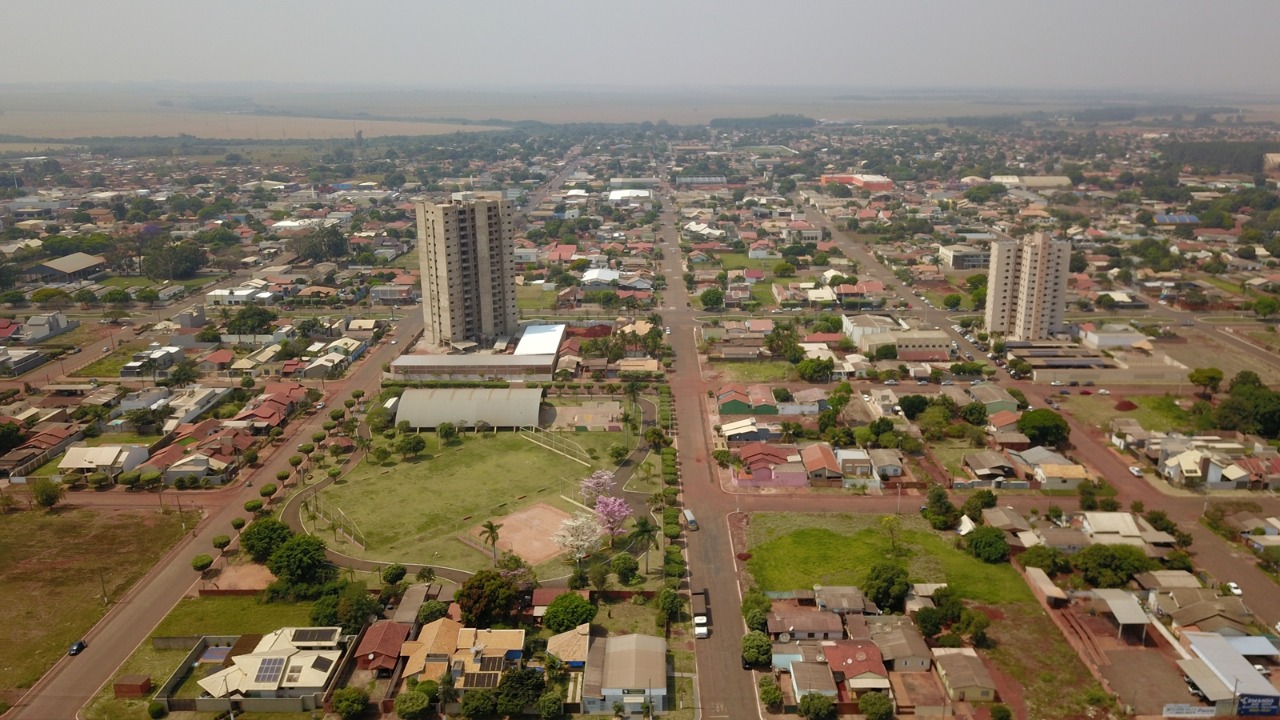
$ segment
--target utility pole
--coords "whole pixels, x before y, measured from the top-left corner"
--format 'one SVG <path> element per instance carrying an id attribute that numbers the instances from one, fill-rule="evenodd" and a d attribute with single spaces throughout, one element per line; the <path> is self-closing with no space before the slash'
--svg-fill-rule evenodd
<path id="1" fill-rule="evenodd" d="M 109 599 L 105 583 L 105 579 L 103 569 L 99 568 L 100 583 L 101 583 L 103 602 L 105 606 L 109 604 Z"/>

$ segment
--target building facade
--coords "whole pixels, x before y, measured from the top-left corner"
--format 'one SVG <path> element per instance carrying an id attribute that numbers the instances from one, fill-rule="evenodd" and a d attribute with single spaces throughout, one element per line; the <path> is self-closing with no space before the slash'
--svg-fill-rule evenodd
<path id="1" fill-rule="evenodd" d="M 417 206 L 418 242 L 423 293 L 424 342 L 438 346 L 467 342 L 489 345 L 498 337 L 513 334 L 518 327 L 518 313 L 516 304 L 513 229 L 514 210 L 506 199 L 481 198 L 472 193 L 454 193 L 452 202 L 443 205 L 421 201 Z"/>
<path id="2" fill-rule="evenodd" d="M 1008 340 L 1021 341 L 1046 339 L 1062 329 L 1071 242 L 1054 238 L 1046 233 L 1037 233 L 1021 240 L 998 240 L 992 243 L 985 321 L 987 332 L 1004 335 Z"/>

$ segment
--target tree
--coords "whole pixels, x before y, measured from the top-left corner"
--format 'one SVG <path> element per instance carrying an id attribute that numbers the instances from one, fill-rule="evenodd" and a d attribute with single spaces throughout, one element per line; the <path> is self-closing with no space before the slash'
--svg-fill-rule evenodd
<path id="1" fill-rule="evenodd" d="M 656 548 L 659 529 L 647 515 L 641 515 L 634 521 L 631 537 L 640 552 L 644 552 L 645 560 L 645 574 L 649 574 L 649 548 Z"/>
<path id="2" fill-rule="evenodd" d="M 770 709 L 775 711 L 780 709 L 785 699 L 783 692 L 772 675 L 763 675 L 758 682 L 760 702 Z"/>
<path id="3" fill-rule="evenodd" d="M 799 699 L 797 714 L 808 720 L 836 720 L 838 713 L 833 701 L 829 696 L 811 692 L 806 694 Z"/>
<path id="4" fill-rule="evenodd" d="M 1068 423 L 1062 416 L 1050 409 L 1042 408 L 1025 412 L 1016 423 L 1018 431 L 1026 435 L 1033 445 L 1059 445 L 1068 439 L 1070 432 Z"/>
<path id="5" fill-rule="evenodd" d="M 1051 577 L 1071 571 L 1071 561 L 1062 550 L 1044 545 L 1038 545 L 1029 548 L 1018 556 L 1018 562 L 1024 567 L 1038 567 Z"/>
<path id="6" fill-rule="evenodd" d="M 230 545 L 231 541 L 230 535 L 217 535 L 212 539 L 211 543 L 214 548 L 220 551 L 224 550 Z"/>
<path id="7" fill-rule="evenodd" d="M 214 560 L 209 554 L 201 554 L 194 557 L 191 562 L 192 567 L 197 573 L 202 573 L 209 569 L 213 564 Z"/>
<path id="8" fill-rule="evenodd" d="M 542 672 L 535 668 L 510 669 L 504 673 L 496 689 L 498 714 L 508 716 L 516 716 L 522 714 L 526 708 L 535 704 L 546 689 L 546 683 Z"/>
<path id="9" fill-rule="evenodd" d="M 268 560 L 267 566 L 276 577 L 287 585 L 320 585 L 333 580 L 337 577 L 337 568 L 329 562 L 325 555 L 325 542 L 314 535 L 295 535 L 275 549 Z"/>
<path id="10" fill-rule="evenodd" d="M 581 481 L 579 491 L 586 505 L 593 505 L 600 496 L 608 495 L 613 489 L 615 485 L 614 473 L 599 469 Z"/>
<path id="11" fill-rule="evenodd" d="M 556 597 L 547 608 L 543 618 L 543 625 L 555 633 L 563 632 L 591 621 L 597 613 L 597 608 L 589 601 L 576 592 L 566 592 Z"/>
<path id="12" fill-rule="evenodd" d="M 960 418 L 971 425 L 979 427 L 983 426 L 987 423 L 988 415 L 987 408 L 983 403 L 977 402 L 971 402 L 960 408 L 959 414 Z"/>
<path id="13" fill-rule="evenodd" d="M 344 720 L 350 720 L 363 714 L 368 705 L 369 695 L 362 687 L 344 687 L 335 691 L 332 696 L 332 708 Z"/>
<path id="14" fill-rule="evenodd" d="M 398 562 L 383 569 L 381 575 L 384 583 L 393 585 L 400 582 L 405 576 L 407 572 L 406 568 Z"/>
<path id="15" fill-rule="evenodd" d="M 945 308 L 949 310 L 955 310 L 959 308 L 963 302 L 963 296 L 957 293 L 952 293 L 945 295 L 942 299 L 942 303 Z"/>
<path id="16" fill-rule="evenodd" d="M 724 303 L 724 292 L 718 288 L 713 287 L 705 290 L 700 294 L 699 298 L 704 308 L 709 309 L 717 309 L 722 307 Z"/>
<path id="17" fill-rule="evenodd" d="M 1100 545 L 1089 546 L 1079 552 L 1072 558 L 1073 564 L 1089 585 L 1102 588 L 1123 587 L 1135 574 L 1153 569 L 1157 563 L 1145 555 L 1140 547 L 1125 545 Z"/>
<path id="18" fill-rule="evenodd" d="M 376 462 L 381 465 L 389 459 L 391 455 L 391 451 L 386 446 L 378 445 L 372 449 L 371 454 Z"/>
<path id="19" fill-rule="evenodd" d="M 892 720 L 894 708 L 892 700 L 882 692 L 872 691 L 859 696 L 858 701 L 859 713 L 865 716 L 867 720 Z"/>
<path id="20" fill-rule="evenodd" d="M 639 569 L 639 564 L 635 557 L 625 552 L 616 556 L 611 560 L 610 565 L 611 569 L 617 576 L 620 583 L 625 584 L 629 583 L 636 575 Z"/>
<path id="21" fill-rule="evenodd" d="M 482 538 L 485 543 L 490 545 L 493 555 L 493 560 L 495 567 L 497 564 L 497 556 L 496 545 L 500 538 L 499 532 L 502 527 L 502 524 L 495 524 L 491 519 L 482 524 L 481 529 Z"/>
<path id="22" fill-rule="evenodd" d="M 603 495 L 596 498 L 595 509 L 596 515 L 603 532 L 612 538 L 623 534 L 626 521 L 631 517 L 631 508 L 625 499 L 614 496 Z"/>
<path id="23" fill-rule="evenodd" d="M 741 649 L 742 659 L 751 666 L 763 666 L 772 663 L 772 656 L 771 641 L 768 635 L 762 632 L 753 630 L 744 635 L 741 641 Z"/>
<path id="24" fill-rule="evenodd" d="M 403 720 L 425 720 L 432 715 L 431 701 L 427 695 L 421 692 L 410 690 L 397 695 L 394 702 L 394 706 L 397 716 Z"/>
<path id="25" fill-rule="evenodd" d="M 464 623 L 470 627 L 488 627 L 509 622 L 513 616 L 520 598 L 519 591 L 514 582 L 495 570 L 481 570 L 468 579 L 456 592 L 454 599 L 459 605 Z"/>
<path id="26" fill-rule="evenodd" d="M 445 603 L 438 600 L 428 600 L 421 605 L 417 614 L 417 621 L 421 624 L 426 625 L 447 615 L 448 607 Z"/>
<path id="27" fill-rule="evenodd" d="M 1217 393 L 1224 378 L 1223 370 L 1213 367 L 1208 368 L 1197 368 L 1191 371 L 1188 376 L 1188 381 L 1195 386 L 1203 388 L 1204 394 Z"/>
<path id="28" fill-rule="evenodd" d="M 627 457 L 630 453 L 627 447 L 621 444 L 615 443 L 609 446 L 607 451 L 610 458 L 616 464 L 621 464 Z"/>
<path id="29" fill-rule="evenodd" d="M 977 527 L 965 537 L 966 550 L 976 558 L 984 562 L 992 564 L 1001 563 L 1007 561 L 1009 556 L 1009 547 L 1002 531 L 996 527 Z"/>
<path id="30" fill-rule="evenodd" d="M 596 518 L 593 514 L 581 512 L 562 522 L 560 529 L 553 537 L 553 541 L 572 557 L 575 561 L 579 562 L 596 550 L 599 546 L 602 530 Z"/>
<path id="31" fill-rule="evenodd" d="M 862 589 L 866 596 L 882 610 L 886 612 L 901 608 L 910 589 L 907 570 L 902 566 L 891 563 L 877 563 L 870 568 Z"/>
<path id="32" fill-rule="evenodd" d="M 899 400 L 899 404 L 905 417 L 909 420 L 913 420 L 929 407 L 929 401 L 926 397 L 916 394 L 902 396 Z"/>
<path id="33" fill-rule="evenodd" d="M 275 311 L 263 306 L 250 304 L 241 307 L 227 323 L 227 333 L 234 335 L 247 335 L 268 334 L 272 328 L 271 323 L 278 319 L 278 315 Z"/>
<path id="34" fill-rule="evenodd" d="M 980 521 L 982 510 L 996 507 L 998 497 L 995 493 L 987 489 L 980 489 L 967 498 L 961 509 L 962 513 L 967 516 L 976 523 Z"/>
<path id="35" fill-rule="evenodd" d="M 650 427 L 644 431 L 643 438 L 653 448 L 659 449 L 670 445 L 670 440 L 663 429 L 659 427 Z"/>
<path id="36" fill-rule="evenodd" d="M 1256 316 L 1265 319 L 1280 312 L 1280 300 L 1269 296 L 1260 298 L 1254 301 L 1252 308 Z"/>
<path id="37" fill-rule="evenodd" d="M 406 459 L 417 455 L 426 449 L 426 442 L 424 438 L 416 434 L 410 434 L 399 437 L 395 442 L 395 451 L 400 454 Z"/>
<path id="38" fill-rule="evenodd" d="M 437 426 L 436 431 L 438 437 L 443 444 L 449 444 L 458 437 L 458 431 L 455 425 L 449 422 L 442 422 Z"/>
<path id="39" fill-rule="evenodd" d="M 1001 704 L 996 704 L 991 707 L 990 712 L 990 716 L 991 720 L 1014 720 L 1014 716 L 1012 711 L 1008 706 Z"/>
<path id="40" fill-rule="evenodd" d="M 34 480 L 29 485 L 33 497 L 37 505 L 51 511 L 62 499 L 66 490 L 65 485 L 42 477 Z"/>
<path id="41" fill-rule="evenodd" d="M 250 523 L 241 535 L 240 544 L 253 560 L 260 563 L 267 561 L 278 548 L 293 537 L 293 532 L 288 525 L 281 521 L 273 518 L 259 518 Z"/>
<path id="42" fill-rule="evenodd" d="M 656 604 L 660 618 L 668 622 L 678 621 L 684 606 L 683 598 L 674 590 L 668 587 L 660 591 L 656 599 Z"/>
<path id="43" fill-rule="evenodd" d="M 796 270 L 795 266 L 787 262 L 784 261 L 776 263 L 773 268 L 773 273 L 776 277 L 785 278 L 794 277 Z"/>
<path id="44" fill-rule="evenodd" d="M 496 691 L 481 689 L 475 689 L 467 692 L 462 698 L 461 711 L 462 716 L 474 720 L 486 720 L 499 717 L 499 700 Z"/>
<path id="45" fill-rule="evenodd" d="M 563 701 L 559 691 L 552 689 L 545 692 L 539 698 L 537 702 L 537 710 L 540 720 L 557 720 L 563 716 Z"/>
<path id="46" fill-rule="evenodd" d="M 931 485 L 927 493 L 926 505 L 923 514 L 933 528 L 939 530 L 952 530 L 959 520 L 959 512 L 949 498 L 945 489 L 937 485 Z"/>

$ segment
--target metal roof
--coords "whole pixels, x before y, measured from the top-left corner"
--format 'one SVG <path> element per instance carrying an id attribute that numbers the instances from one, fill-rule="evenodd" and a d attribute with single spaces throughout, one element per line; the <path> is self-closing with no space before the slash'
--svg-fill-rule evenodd
<path id="1" fill-rule="evenodd" d="M 1133 594 L 1124 590 L 1114 589 L 1097 589 L 1093 591 L 1096 596 L 1107 604 L 1110 611 L 1119 625 L 1144 625 L 1149 622 L 1149 618 Z"/>
<path id="2" fill-rule="evenodd" d="M 541 389 L 517 388 L 450 388 L 446 389 L 408 389 L 403 394 L 397 410 L 396 422 L 407 421 L 415 428 L 434 428 L 445 422 L 451 422 L 463 427 L 471 427 L 482 421 L 496 428 L 537 426 L 542 393 Z"/>
<path id="3" fill-rule="evenodd" d="M 1190 641 L 1192 650 L 1224 685 L 1233 690 L 1235 694 L 1274 697 L 1280 696 L 1280 692 L 1254 668 L 1252 663 L 1231 646 L 1223 636 L 1213 633 L 1187 631 L 1182 634 Z"/>
<path id="4" fill-rule="evenodd" d="M 1215 703 L 1233 698 L 1232 689 L 1224 684 L 1206 664 L 1203 660 L 1192 658 L 1177 661 L 1178 667 L 1205 696 L 1209 702 Z"/>
<path id="5" fill-rule="evenodd" d="M 514 353 L 515 356 L 539 355 L 553 355 L 557 353 L 566 329 L 566 325 L 562 324 L 538 325 L 527 327 Z"/>

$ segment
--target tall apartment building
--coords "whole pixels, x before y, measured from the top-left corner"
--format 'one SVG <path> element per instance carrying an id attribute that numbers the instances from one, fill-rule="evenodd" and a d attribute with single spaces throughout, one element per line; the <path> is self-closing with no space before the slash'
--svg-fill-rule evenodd
<path id="1" fill-rule="evenodd" d="M 1004 334 L 1009 340 L 1024 341 L 1045 339 L 1062 329 L 1071 245 L 1069 241 L 1056 239 L 1046 233 L 1038 233 L 1020 240 L 997 240 L 992 242 L 985 319 L 987 332 Z"/>
<path id="2" fill-rule="evenodd" d="M 422 201 L 417 204 L 418 246 L 423 293 L 424 342 L 437 347 L 462 342 L 476 342 L 486 347 L 498 337 L 514 334 L 519 322 L 516 302 L 513 224 L 514 211 L 509 200 L 479 196 L 469 193 L 454 193 L 449 204 L 438 204 Z"/>

